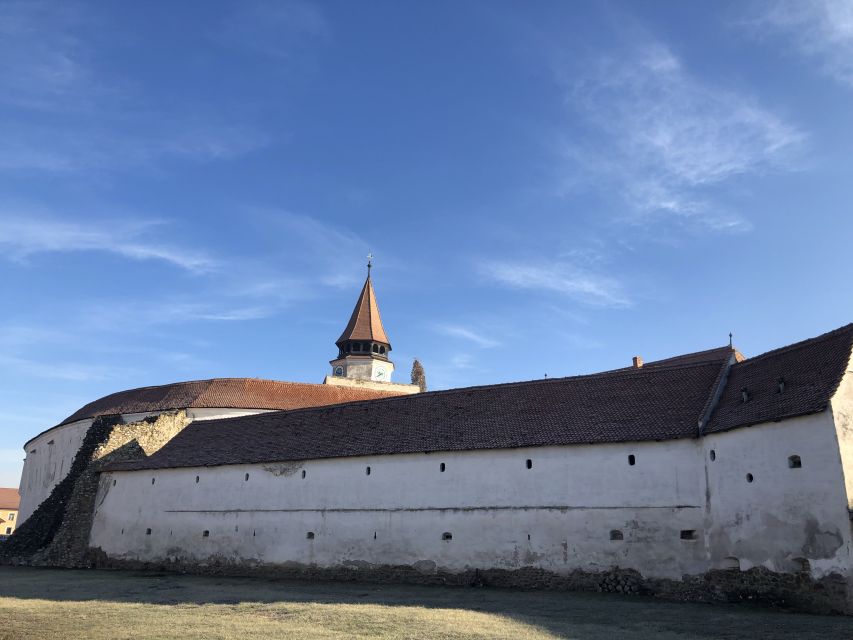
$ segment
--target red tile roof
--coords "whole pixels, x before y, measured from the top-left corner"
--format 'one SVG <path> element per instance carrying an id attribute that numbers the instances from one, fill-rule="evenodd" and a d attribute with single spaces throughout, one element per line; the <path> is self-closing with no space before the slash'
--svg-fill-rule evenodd
<path id="1" fill-rule="evenodd" d="M 20 496 L 17 488 L 0 488 L 0 509 L 7 510 L 19 510 Z"/>
<path id="2" fill-rule="evenodd" d="M 173 409 L 196 408 L 221 408 L 286 410 L 335 404 L 398 395 L 393 390 L 387 391 L 330 385 L 287 382 L 250 378 L 218 378 L 131 389 L 111 394 L 86 405 L 59 424 L 65 424 L 86 418 L 104 415 L 153 412 Z"/>
<path id="3" fill-rule="evenodd" d="M 649 441 L 698 437 L 699 421 L 711 407 L 733 351 L 721 348 L 625 369 L 584 376 L 459 389 L 325 407 L 263 414 L 191 424 L 158 452 L 142 461 L 112 465 L 113 469 L 151 469 L 303 460 L 335 457 L 633 441 Z M 845 371 L 853 348 L 853 324 L 836 331 L 730 365 L 727 380 L 705 434 L 825 410 Z M 750 391 L 752 400 L 743 404 L 740 390 L 745 385 Z M 776 393 L 779 377 L 786 379 L 783 393 Z"/>
<path id="4" fill-rule="evenodd" d="M 335 343 L 339 345 L 347 340 L 368 341 L 383 343 L 390 346 L 390 342 L 383 327 L 371 279 L 368 275 L 351 317 L 344 331 Z"/>

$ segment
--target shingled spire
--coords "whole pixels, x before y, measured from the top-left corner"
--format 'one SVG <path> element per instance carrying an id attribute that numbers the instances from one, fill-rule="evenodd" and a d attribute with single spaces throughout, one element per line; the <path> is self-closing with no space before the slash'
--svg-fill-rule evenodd
<path id="1" fill-rule="evenodd" d="M 371 276 L 372 255 L 368 255 L 368 274 L 346 328 L 336 342 L 338 349 L 338 357 L 330 362 L 332 366 L 332 376 L 389 383 L 394 366 L 388 357 L 392 348 L 382 323 Z"/>
<path id="2" fill-rule="evenodd" d="M 384 345 L 390 352 L 390 343 L 383 327 L 370 272 L 367 277 L 347 326 L 336 343 L 339 347 L 348 341 L 367 341 Z"/>

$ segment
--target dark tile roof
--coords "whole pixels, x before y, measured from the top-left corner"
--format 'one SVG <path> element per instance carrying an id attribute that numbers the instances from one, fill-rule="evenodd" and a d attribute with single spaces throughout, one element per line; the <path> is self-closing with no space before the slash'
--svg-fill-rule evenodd
<path id="1" fill-rule="evenodd" d="M 17 488 L 0 488 L 0 509 L 7 510 L 19 510 L 20 496 Z"/>
<path id="2" fill-rule="evenodd" d="M 723 358 L 695 363 L 616 371 L 593 375 L 450 390 L 334 406 L 193 423 L 149 459 L 115 468 L 158 468 L 251 463 L 366 455 L 649 440 L 695 437 L 698 432 L 698 421 L 723 367 Z"/>
<path id="3" fill-rule="evenodd" d="M 710 409 L 727 369 L 729 378 L 704 433 L 708 433 L 824 410 L 843 376 L 853 346 L 853 324 L 836 331 L 727 366 L 735 352 L 727 347 L 600 374 L 450 390 L 324 407 L 193 423 L 159 451 L 143 461 L 113 464 L 112 469 L 147 469 L 290 461 L 351 456 L 675 439 L 697 437 L 699 421 Z M 753 399 L 743 404 L 740 389 L 747 385 Z M 783 394 L 775 393 L 780 375 L 787 381 Z"/>
<path id="4" fill-rule="evenodd" d="M 750 425 L 819 412 L 826 409 L 843 376 L 849 361 L 853 344 L 853 323 L 820 336 L 777 349 L 735 364 L 730 369 L 726 386 L 705 432 L 712 433 Z M 747 389 L 749 400 L 744 403 L 741 391 Z M 779 378 L 784 378 L 784 390 L 779 392 Z"/>

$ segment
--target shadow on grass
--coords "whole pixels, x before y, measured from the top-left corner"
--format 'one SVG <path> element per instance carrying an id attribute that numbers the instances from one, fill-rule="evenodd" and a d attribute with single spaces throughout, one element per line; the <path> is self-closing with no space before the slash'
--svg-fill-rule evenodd
<path id="1" fill-rule="evenodd" d="M 296 603 L 369 605 L 467 610 L 510 617 L 524 623 L 534 625 L 559 637 L 583 638 L 743 638 L 747 637 L 815 639 L 830 637 L 853 637 L 853 619 L 840 616 L 821 616 L 789 613 L 746 606 L 730 606 L 672 603 L 646 597 L 571 592 L 523 591 L 483 588 L 439 587 L 357 583 L 315 582 L 256 578 L 210 577 L 148 572 L 44 569 L 25 567 L 0 567 L 0 598 L 32 599 L 73 602 L 90 601 L 161 605 L 233 605 L 241 603 L 281 604 Z"/>

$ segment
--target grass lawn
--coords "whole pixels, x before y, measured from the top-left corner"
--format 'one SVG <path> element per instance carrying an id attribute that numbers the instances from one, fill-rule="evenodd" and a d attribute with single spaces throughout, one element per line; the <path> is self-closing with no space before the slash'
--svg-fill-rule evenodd
<path id="1" fill-rule="evenodd" d="M 787 613 L 744 606 L 719 606 L 667 603 L 648 598 L 598 594 L 354 584 L 201 577 L 127 572 L 71 571 L 0 566 L 0 639 L 56 638 L 61 640 L 132 638 L 224 639 L 281 638 L 308 640 L 323 638 L 426 638 L 459 639 L 494 638 L 542 640 L 551 638 L 657 640 L 718 638 L 853 638 L 853 619 Z"/>

